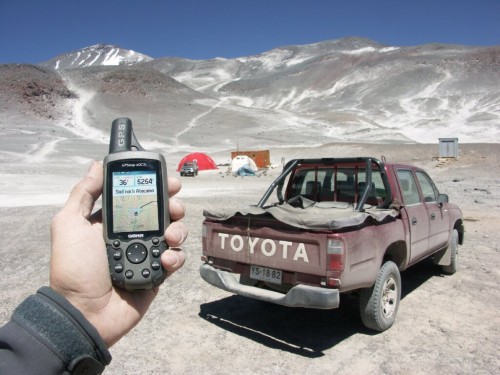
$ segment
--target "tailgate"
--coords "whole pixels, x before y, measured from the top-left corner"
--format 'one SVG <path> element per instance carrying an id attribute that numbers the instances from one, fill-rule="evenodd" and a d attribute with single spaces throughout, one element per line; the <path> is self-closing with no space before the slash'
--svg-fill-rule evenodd
<path id="1" fill-rule="evenodd" d="M 262 266 L 290 272 L 297 272 L 314 275 L 326 275 L 326 247 L 327 237 L 326 233 L 312 232 L 283 226 L 276 221 L 252 219 L 250 226 L 249 219 L 232 222 L 216 222 L 205 220 L 204 224 L 203 255 L 244 264 Z M 281 228 L 277 229 L 268 226 L 272 223 Z"/>

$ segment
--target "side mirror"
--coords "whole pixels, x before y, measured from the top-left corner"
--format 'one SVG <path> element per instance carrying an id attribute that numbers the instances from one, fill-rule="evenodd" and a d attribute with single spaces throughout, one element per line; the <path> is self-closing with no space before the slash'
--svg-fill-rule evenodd
<path id="1" fill-rule="evenodd" d="M 438 203 L 442 205 L 443 203 L 447 203 L 449 202 L 449 198 L 447 194 L 439 194 L 438 197 Z"/>

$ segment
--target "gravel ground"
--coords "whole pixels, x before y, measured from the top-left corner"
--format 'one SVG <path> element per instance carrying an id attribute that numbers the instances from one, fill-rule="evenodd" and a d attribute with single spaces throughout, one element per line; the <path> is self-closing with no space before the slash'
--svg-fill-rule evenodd
<path id="1" fill-rule="evenodd" d="M 167 281 L 144 319 L 132 332 L 111 348 L 113 359 L 105 374 L 301 374 L 423 374 L 438 373 L 461 374 L 498 374 L 500 370 L 498 351 L 500 344 L 500 292 L 500 268 L 498 223 L 500 218 L 500 188 L 499 165 L 500 145 L 461 145 L 460 158 L 439 168 L 433 157 L 437 152 L 437 145 L 332 145 L 317 149 L 293 149 L 271 150 L 276 160 L 300 156 L 385 155 L 390 161 L 411 162 L 427 169 L 441 191 L 449 194 L 450 200 L 459 204 L 464 212 L 466 231 L 465 244 L 459 248 L 459 266 L 456 275 L 445 276 L 430 262 L 424 261 L 402 273 L 402 300 L 395 325 L 386 332 L 375 334 L 365 329 L 359 319 L 356 300 L 347 296 L 342 299 L 340 309 L 329 311 L 287 308 L 235 296 L 208 285 L 199 277 L 202 209 L 255 204 L 279 172 L 278 168 L 261 177 L 236 178 L 220 172 L 202 172 L 195 178 L 182 178 L 183 186 L 180 196 L 187 208 L 185 220 L 191 230 L 183 248 L 187 255 L 186 265 Z M 52 159 L 51 163 L 34 165 L 27 161 L 13 169 L 7 165 L 0 166 L 1 186 L 0 224 L 5 234 L 0 252 L 2 258 L 0 323 L 7 321 L 16 305 L 40 286 L 47 284 L 50 246 L 49 223 L 70 188 L 87 169 L 86 160 L 70 164 Z"/>

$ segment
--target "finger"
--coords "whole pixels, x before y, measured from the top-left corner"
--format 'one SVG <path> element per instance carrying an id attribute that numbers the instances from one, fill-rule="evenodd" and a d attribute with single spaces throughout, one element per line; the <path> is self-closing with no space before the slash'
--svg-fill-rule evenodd
<path id="1" fill-rule="evenodd" d="M 183 203 L 179 200 L 175 198 L 170 198 L 169 201 L 169 212 L 171 220 L 171 221 L 175 221 L 179 220 L 183 218 L 185 214 L 185 207 Z"/>
<path id="2" fill-rule="evenodd" d="M 171 247 L 178 247 L 184 242 L 188 235 L 188 229 L 186 225 L 182 222 L 172 222 L 165 232 L 165 236 L 167 244 Z"/>
<path id="3" fill-rule="evenodd" d="M 163 253 L 161 258 L 162 264 L 169 275 L 176 271 L 182 267 L 185 261 L 185 255 L 182 251 L 174 249 L 168 249 Z"/>
<path id="4" fill-rule="evenodd" d="M 87 218 L 91 215 L 94 204 L 101 194 L 103 185 L 103 168 L 101 162 L 93 162 L 84 178 L 73 188 L 67 201 L 64 207 L 65 210 L 76 211 L 80 213 Z"/>
<path id="5" fill-rule="evenodd" d="M 178 193 L 180 190 L 182 186 L 181 182 L 178 178 L 169 176 L 167 179 L 168 187 L 168 191 L 169 197 L 171 197 Z"/>

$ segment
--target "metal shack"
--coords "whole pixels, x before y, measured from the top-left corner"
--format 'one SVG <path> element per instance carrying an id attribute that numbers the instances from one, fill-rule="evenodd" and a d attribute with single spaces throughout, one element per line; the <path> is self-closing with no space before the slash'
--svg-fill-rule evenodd
<path id="1" fill-rule="evenodd" d="M 442 158 L 458 158 L 458 138 L 439 138 L 439 157 Z"/>
<path id="2" fill-rule="evenodd" d="M 266 168 L 270 166 L 270 151 L 268 150 L 262 150 L 260 151 L 235 151 L 231 152 L 231 160 L 240 155 L 245 155 L 253 159 L 256 164 L 258 168 Z"/>

